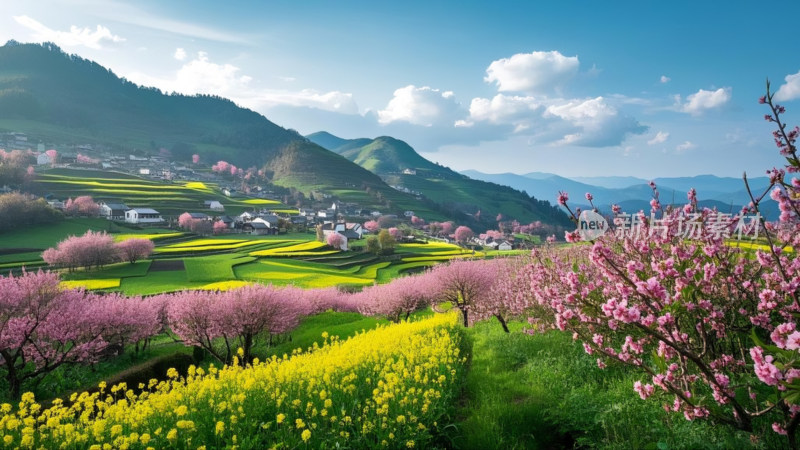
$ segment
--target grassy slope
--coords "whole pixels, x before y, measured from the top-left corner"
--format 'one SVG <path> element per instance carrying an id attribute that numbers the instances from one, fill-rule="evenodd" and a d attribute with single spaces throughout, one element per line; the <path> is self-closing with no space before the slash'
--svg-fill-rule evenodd
<path id="1" fill-rule="evenodd" d="M 108 231 L 112 224 L 108 221 L 104 219 L 94 218 L 74 218 L 55 225 L 40 225 L 8 232 L 0 233 L 0 248 L 20 248 L 20 247 L 41 249 L 41 251 L 54 246 L 62 240 L 71 235 L 83 235 L 87 230 L 98 231 Z"/>
<path id="2" fill-rule="evenodd" d="M 505 448 L 512 449 L 539 449 L 581 447 L 592 448 L 630 448 L 653 449 L 684 448 L 700 449 L 757 448 L 780 448 L 783 441 L 769 429 L 769 423 L 758 423 L 756 433 L 763 438 L 754 445 L 749 434 L 704 421 L 688 422 L 679 414 L 665 414 L 660 403 L 672 401 L 666 398 L 643 401 L 632 391 L 633 382 L 643 378 L 626 367 L 612 366 L 602 371 L 596 365 L 594 357 L 586 354 L 578 343 L 572 341 L 568 334 L 555 331 L 531 336 L 520 332 L 522 323 L 512 323 L 512 334 L 505 334 L 495 319 L 477 325 L 469 330 L 473 340 L 473 357 L 465 388 L 465 397 L 459 413 L 461 417 L 459 429 L 450 435 L 454 448 L 465 449 Z"/>

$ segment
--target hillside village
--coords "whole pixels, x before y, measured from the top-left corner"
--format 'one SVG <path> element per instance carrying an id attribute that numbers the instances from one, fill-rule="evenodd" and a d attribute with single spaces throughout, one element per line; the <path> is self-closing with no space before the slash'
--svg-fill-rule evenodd
<path id="1" fill-rule="evenodd" d="M 278 211 L 268 208 L 257 208 L 237 214 L 226 213 L 223 200 L 209 199 L 198 205 L 196 210 L 185 212 L 197 225 L 192 228 L 200 234 L 221 233 L 222 227 L 212 228 L 212 224 L 219 222 L 224 224 L 224 232 L 257 235 L 273 235 L 294 231 L 317 231 L 321 240 L 326 240 L 334 232 L 343 238 L 343 250 L 348 248 L 347 242 L 361 240 L 370 232 L 365 226 L 367 222 L 381 219 L 384 223 L 403 224 L 402 232 L 396 232 L 394 237 L 399 241 L 410 241 L 418 238 L 455 242 L 453 233 L 430 233 L 412 210 L 405 210 L 400 214 L 388 214 L 350 202 L 341 202 L 326 193 L 315 193 L 307 199 L 288 190 L 242 174 L 230 176 L 216 167 L 201 163 L 187 164 L 171 160 L 168 149 L 160 149 L 159 155 L 151 155 L 141 152 L 120 155 L 103 146 L 88 144 L 71 145 L 34 143 L 24 132 L 0 133 L 0 143 L 10 152 L 16 150 L 32 153 L 36 159 L 35 172 L 56 168 L 120 172 L 155 181 L 170 183 L 185 181 L 214 183 L 222 196 L 229 198 L 270 200 L 287 204 L 293 201 L 297 213 L 289 213 L 284 209 Z M 117 221 L 138 226 L 162 226 L 181 227 L 177 215 L 162 214 L 157 203 L 144 207 L 130 207 L 119 199 L 98 197 L 99 215 L 111 221 Z M 459 242 L 467 247 L 509 250 L 540 242 L 536 239 L 517 240 L 513 233 L 500 234 L 496 233 L 475 235 Z M 64 210 L 68 199 L 58 198 L 44 191 L 42 195 L 53 208 Z M 420 193 L 401 186 L 390 186 L 396 190 L 421 197 Z M 416 175 L 415 169 L 405 169 L 404 175 Z M 1 190 L 8 193 L 13 188 L 4 185 Z"/>

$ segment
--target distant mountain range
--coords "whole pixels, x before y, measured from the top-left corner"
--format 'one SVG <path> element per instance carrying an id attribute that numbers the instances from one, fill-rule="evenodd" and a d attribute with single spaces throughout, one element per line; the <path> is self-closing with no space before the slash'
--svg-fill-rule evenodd
<path id="1" fill-rule="evenodd" d="M 565 215 L 549 201 L 527 195 L 511 187 L 488 181 L 474 179 L 432 162 L 424 158 L 405 142 L 388 136 L 374 138 L 343 139 L 326 132 L 318 132 L 305 136 L 311 141 L 343 156 L 349 160 L 378 175 L 390 185 L 422 196 L 435 202 L 449 214 L 470 217 L 488 227 L 493 227 L 498 214 L 524 222 L 539 221 L 570 227 L 570 223 Z"/>
<path id="2" fill-rule="evenodd" d="M 537 198 L 555 200 L 559 191 L 566 191 L 570 196 L 570 205 L 586 208 L 588 204 L 584 194 L 592 193 L 594 204 L 603 211 L 610 211 L 612 204 L 618 204 L 626 211 L 649 210 L 649 202 L 652 197 L 652 190 L 648 184 L 650 180 L 633 177 L 582 177 L 568 178 L 549 173 L 536 172 L 520 175 L 511 173 L 489 174 L 473 170 L 467 170 L 460 173 L 473 178 L 511 186 Z M 662 204 L 685 204 L 687 200 L 687 193 L 692 187 L 697 191 L 699 204 L 704 207 L 714 207 L 723 212 L 735 213 L 751 201 L 742 179 L 730 177 L 719 177 L 712 175 L 701 175 L 692 177 L 657 178 L 652 181 L 656 184 Z M 769 177 L 757 177 L 747 178 L 754 195 L 759 196 L 769 185 Z M 777 204 L 767 197 L 763 205 L 763 214 L 771 220 L 778 217 Z"/>

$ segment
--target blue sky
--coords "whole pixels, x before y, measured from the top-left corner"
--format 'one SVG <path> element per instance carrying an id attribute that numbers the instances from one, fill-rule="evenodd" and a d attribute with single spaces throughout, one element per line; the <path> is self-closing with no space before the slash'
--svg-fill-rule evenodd
<path id="1" fill-rule="evenodd" d="M 641 1 L 484 2 L 212 1 L 1 0 L 0 41 L 54 42 L 67 51 L 95 61 L 136 83 L 187 94 L 202 93 L 221 95 L 259 112 L 280 125 L 306 134 L 323 129 L 345 138 L 391 136 L 405 140 L 427 158 L 458 170 L 473 169 L 491 173 L 542 171 L 568 176 L 625 175 L 648 177 L 708 174 L 739 176 L 744 171 L 756 176 L 781 162 L 771 141 L 769 124 L 763 121 L 765 107 L 756 103 L 769 76 L 788 110 L 787 119 L 792 125 L 800 120 L 800 61 L 795 54 L 798 41 L 793 20 L 800 12 L 797 1 L 774 1 L 765 7 L 751 1 Z"/>

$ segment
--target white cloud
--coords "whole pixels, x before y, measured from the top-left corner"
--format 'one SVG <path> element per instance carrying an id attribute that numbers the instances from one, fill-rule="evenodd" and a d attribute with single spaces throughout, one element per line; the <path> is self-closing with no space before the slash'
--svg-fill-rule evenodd
<path id="1" fill-rule="evenodd" d="M 269 108 L 280 105 L 287 105 L 299 107 L 308 107 L 346 114 L 358 114 L 358 107 L 351 93 L 346 93 L 338 91 L 322 92 L 312 89 L 306 89 L 299 91 L 262 90 L 251 100 L 260 107 Z"/>
<path id="2" fill-rule="evenodd" d="M 671 133 L 660 131 L 658 132 L 657 132 L 656 136 L 649 140 L 647 142 L 648 145 L 655 145 L 663 143 L 667 140 L 670 134 Z"/>
<path id="3" fill-rule="evenodd" d="M 456 101 L 452 91 L 442 91 L 425 86 L 419 88 L 413 85 L 409 85 L 395 90 L 392 98 L 387 105 L 385 109 L 378 111 L 378 119 L 381 124 L 387 124 L 399 121 L 429 127 L 435 124 L 451 126 L 464 115 L 463 108 Z"/>
<path id="4" fill-rule="evenodd" d="M 499 92 L 511 91 L 522 92 L 547 92 L 557 87 L 577 73 L 579 66 L 578 56 L 567 57 L 556 51 L 545 52 L 535 51 L 534 52 L 516 54 L 509 58 L 500 59 L 492 62 L 486 70 L 487 75 L 483 80 L 489 83 L 496 83 Z"/>
<path id="5" fill-rule="evenodd" d="M 695 144 L 691 143 L 693 142 L 687 140 L 683 143 L 676 146 L 675 149 L 678 153 L 681 153 L 691 149 L 695 148 Z"/>
<path id="6" fill-rule="evenodd" d="M 777 92 L 775 94 L 773 98 L 778 101 L 786 101 L 800 98 L 800 70 L 794 74 L 790 74 L 785 77 L 785 84 L 781 85 Z"/>
<path id="7" fill-rule="evenodd" d="M 169 78 L 159 78 L 139 73 L 127 74 L 127 78 L 140 85 L 154 86 L 166 92 L 175 92 L 188 95 L 201 94 L 217 95 L 228 98 L 246 107 L 259 110 L 280 105 L 315 108 L 349 114 L 358 114 L 358 107 L 351 94 L 337 91 L 321 92 L 311 89 L 296 91 L 270 89 L 254 86 L 252 77 L 241 74 L 240 68 L 229 63 L 219 64 L 211 61 L 206 52 L 198 52 L 195 58 L 186 62 Z"/>
<path id="8" fill-rule="evenodd" d="M 680 111 L 695 115 L 701 115 L 707 110 L 719 108 L 731 100 L 731 87 L 720 88 L 714 91 L 710 91 L 701 89 L 696 93 L 692 94 L 687 97 L 687 102 L 680 106 Z"/>
<path id="9" fill-rule="evenodd" d="M 470 121 L 487 121 L 495 124 L 515 122 L 530 118 L 534 112 L 542 106 L 533 96 L 507 96 L 503 94 L 497 94 L 492 99 L 480 98 L 475 98 L 471 101 L 469 109 L 470 117 Z"/>
<path id="10" fill-rule="evenodd" d="M 218 64 L 210 61 L 206 52 L 198 52 L 197 57 L 183 65 L 177 72 L 173 91 L 188 94 L 200 93 L 227 96 L 248 88 L 248 85 L 252 78 L 246 75 L 239 75 L 240 68 L 230 64 Z"/>
<path id="11" fill-rule="evenodd" d="M 663 74 L 660 78 L 660 83 L 664 84 L 669 82 L 670 80 L 671 82 L 671 78 L 664 75 Z"/>
<path id="12" fill-rule="evenodd" d="M 592 99 L 582 100 L 570 100 L 565 103 L 555 104 L 548 106 L 544 114 L 545 118 L 559 118 L 571 126 L 572 130 L 563 134 L 558 144 L 577 145 L 591 147 L 619 146 L 628 134 L 640 134 L 648 129 L 633 118 L 620 114 L 617 109 L 606 103 L 604 97 L 597 97 Z"/>
<path id="13" fill-rule="evenodd" d="M 173 56 L 177 60 L 182 61 L 186 59 L 187 55 L 186 51 L 182 48 L 177 48 Z"/>
<path id="14" fill-rule="evenodd" d="M 94 49 L 98 49 L 102 48 L 104 44 L 113 44 L 125 41 L 125 39 L 117 35 L 112 34 L 108 28 L 98 24 L 93 32 L 90 28 L 80 28 L 73 25 L 68 32 L 55 30 L 50 28 L 30 17 L 24 15 L 20 16 L 14 16 L 14 20 L 21 25 L 33 31 L 34 40 L 46 41 L 53 42 L 60 46 L 66 47 L 83 46 Z"/>
<path id="15" fill-rule="evenodd" d="M 616 115 L 616 110 L 607 104 L 601 96 L 596 98 L 583 101 L 581 100 L 571 100 L 566 103 L 559 105 L 553 105 L 547 108 L 547 114 L 559 117 L 563 119 L 575 122 L 590 121 L 605 117 Z"/>

